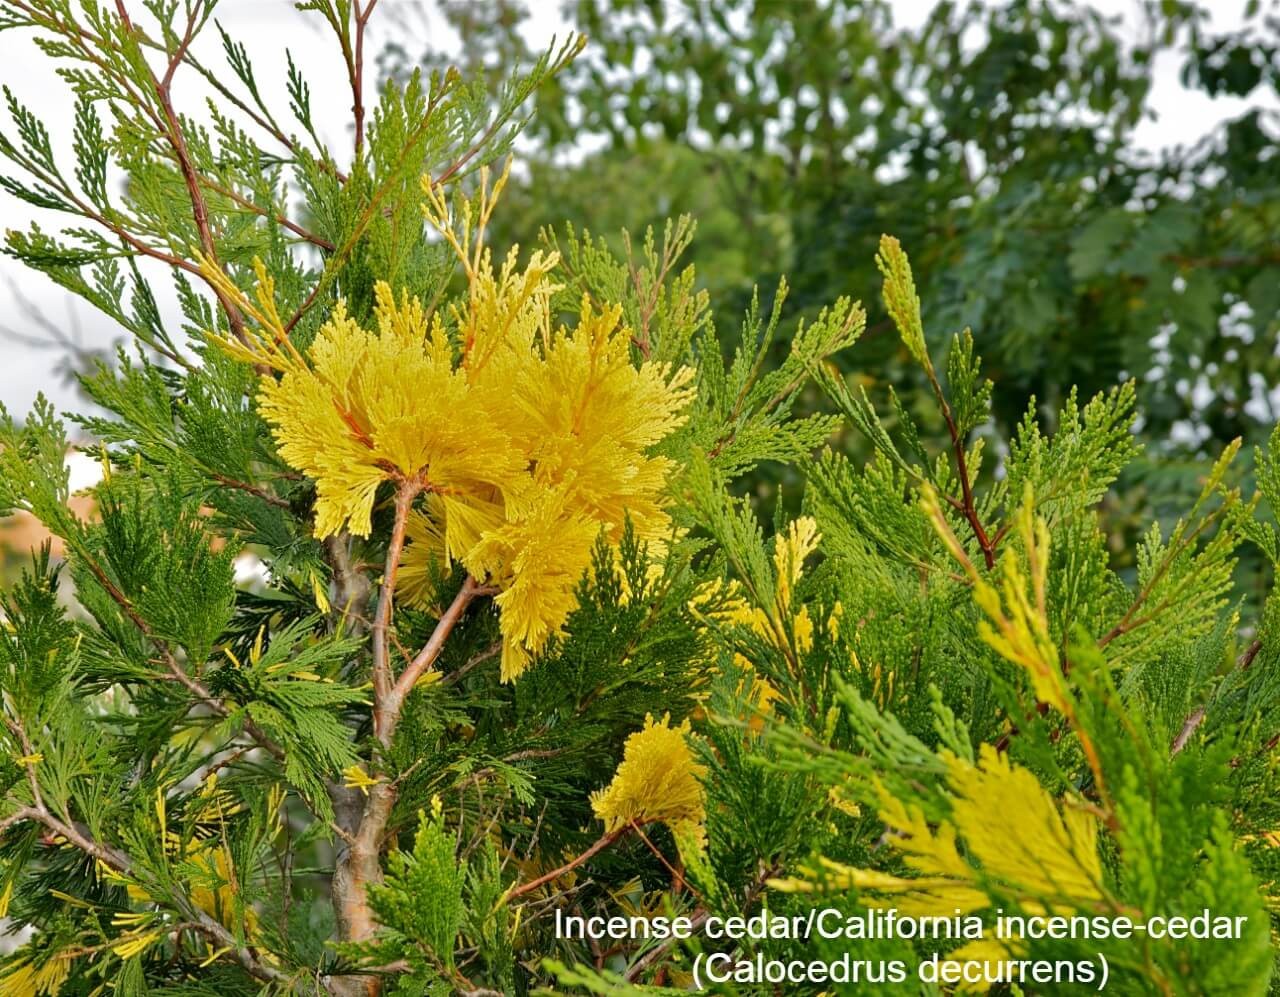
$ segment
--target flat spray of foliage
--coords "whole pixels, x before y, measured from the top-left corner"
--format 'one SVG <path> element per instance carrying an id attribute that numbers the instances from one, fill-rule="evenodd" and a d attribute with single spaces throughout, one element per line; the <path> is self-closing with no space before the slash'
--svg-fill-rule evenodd
<path id="1" fill-rule="evenodd" d="M 1274 600 L 1256 621 L 1239 619 L 1231 571 L 1246 543 L 1274 563 L 1280 540 L 1260 507 L 1280 504 L 1280 459 L 1259 453 L 1259 497 L 1235 489 L 1228 447 L 1182 520 L 1152 526 L 1136 552 L 1136 578 L 1113 571 L 1098 507 L 1135 452 L 1133 386 L 1066 403 L 1047 437 L 1034 401 L 1012 439 L 997 439 L 971 335 L 954 336 L 938 369 L 907 255 L 893 238 L 880 242 L 885 310 L 930 389 L 951 445 L 934 451 L 899 399 L 852 387 L 830 358 L 855 363 L 865 312 L 842 298 L 790 332 L 785 359 L 774 364 L 785 286 L 769 315 L 750 307 L 735 346 L 679 259 L 693 234 L 686 218 L 619 259 L 586 232 L 548 232 L 532 255 L 486 241 L 507 174 L 487 170 L 509 147 L 528 95 L 577 53 L 576 40 L 494 92 L 451 72 L 381 88 L 377 107 L 363 108 L 364 37 L 375 3 L 303 3 L 331 27 L 354 96 L 354 148 L 341 154 L 318 143 L 305 80 L 289 62 L 282 93 L 257 76 L 238 42 L 222 35 L 223 66 L 203 61 L 211 4 L 146 3 L 146 20 L 90 4 L 6 0 L 1 24 L 56 59 L 76 98 L 73 165 L 60 163 L 45 125 L 9 96 L 6 191 L 70 219 L 62 232 L 9 232 L 7 251 L 114 317 L 136 345 L 83 379 L 99 414 L 76 417 L 104 471 L 89 519 L 68 511 L 67 429 L 47 404 L 0 425 L 0 508 L 33 512 L 64 542 L 60 564 L 45 550 L 3 595 L 0 659 L 0 911 L 31 936 L 0 964 L 4 994 L 420 994 L 642 993 L 687 986 L 692 956 L 715 941 L 634 940 L 609 947 L 554 936 L 555 913 L 710 916 L 888 904 L 919 914 L 1026 912 L 1150 915 L 1213 910 L 1248 919 L 1239 941 L 1105 943 L 1115 993 L 1266 994 L 1271 976 L 1280 727 Z M 794 465 L 807 475 L 801 515 L 765 530 L 739 485 L 764 462 Z M 961 953 L 981 961 L 1090 955 L 1073 942 L 1030 939 Z M 816 381 L 838 414 L 794 417 L 798 391 Z M 186 85 L 213 87 L 206 125 L 174 103 Z M 155 280 L 173 280 L 183 318 L 176 329 L 160 317 Z M 863 942 L 860 958 L 914 958 L 910 942 Z M 874 448 L 862 468 L 841 454 L 852 431 Z M 789 942 L 742 942 L 741 955 L 785 955 Z M 264 581 L 237 582 L 238 558 L 262 562 Z M 846 943 L 810 941 L 808 956 L 835 955 Z"/>

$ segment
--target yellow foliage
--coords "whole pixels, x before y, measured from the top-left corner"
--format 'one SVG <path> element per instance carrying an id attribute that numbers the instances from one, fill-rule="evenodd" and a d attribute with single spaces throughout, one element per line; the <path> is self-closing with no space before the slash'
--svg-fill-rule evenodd
<path id="1" fill-rule="evenodd" d="M 372 777 L 358 764 L 354 764 L 343 770 L 344 786 L 348 788 L 360 789 L 362 793 L 367 794 L 369 788 L 377 785 L 384 780 L 380 778 Z"/>
<path id="2" fill-rule="evenodd" d="M 139 955 L 162 938 L 166 932 L 163 928 L 144 932 L 134 932 L 128 933 L 115 940 L 112 944 L 113 951 L 122 959 L 130 959 Z"/>
<path id="3" fill-rule="evenodd" d="M 1053 907 L 1055 898 L 1068 906 L 1102 899 L 1102 872 L 1097 850 L 1097 823 L 1093 815 L 1069 802 L 1060 809 L 1029 770 L 1015 765 L 989 745 L 983 745 L 979 765 L 973 765 L 954 756 L 947 756 L 949 782 L 956 794 L 952 816 L 966 843 L 970 856 L 978 861 L 987 875 L 1015 889 L 1022 896 L 1045 898 Z M 1011 815 L 1015 831 L 1010 833 Z"/>
<path id="4" fill-rule="evenodd" d="M 615 831 L 632 823 L 664 822 L 675 831 L 700 829 L 705 820 L 704 791 L 700 780 L 706 773 L 705 767 L 695 762 L 688 740 L 690 729 L 687 719 L 680 727 L 671 728 L 668 715 L 656 724 L 649 715 L 643 729 L 629 736 L 624 748 L 624 756 L 609 786 L 591 795 L 593 811 L 605 824 L 606 831 Z"/>
<path id="5" fill-rule="evenodd" d="M 418 477 L 431 489 L 442 491 L 499 493 L 520 483 L 521 456 L 493 420 L 487 401 L 469 388 L 465 376 L 453 367 L 450 345 L 438 321 L 429 328 L 418 301 L 404 296 L 397 302 L 388 284 L 376 285 L 377 334 L 364 329 L 348 316 L 341 302 L 308 351 L 309 362 L 290 362 L 280 379 L 262 378 L 259 407 L 271 425 L 282 458 L 317 482 L 316 535 L 323 538 L 344 528 L 367 537 L 375 491 L 384 480 Z"/>
<path id="6" fill-rule="evenodd" d="M 0 979 L 0 990 L 10 997 L 56 997 L 70 974 L 71 960 L 55 954 L 38 967 L 29 956 L 6 967 Z"/>
<path id="7" fill-rule="evenodd" d="M 892 905 L 908 916 L 950 915 L 979 911 L 990 906 L 986 883 L 1015 896 L 1026 906 L 1068 910 L 1103 900 L 1102 870 L 1096 847 L 1097 826 L 1093 816 L 1068 800 L 1060 807 L 1029 770 L 1015 765 L 989 745 L 984 745 L 977 765 L 945 752 L 952 807 L 950 819 L 931 829 L 920 807 L 907 805 L 881 788 L 881 816 L 893 834 L 889 839 L 917 876 L 901 877 L 873 870 L 851 867 L 825 860 L 805 877 L 776 881 L 776 888 L 809 893 L 821 886 L 834 890 L 857 888 L 869 905 Z"/>
<path id="8" fill-rule="evenodd" d="M 575 590 L 600 534 L 616 543 L 629 517 L 639 538 L 659 547 L 672 531 L 664 494 L 674 463 L 647 452 L 680 425 L 692 396 L 692 370 L 648 362 L 635 366 L 619 306 L 594 307 L 584 296 L 576 326 L 553 328 L 550 306 L 558 255 L 535 253 L 522 270 L 514 248 L 497 270 L 482 236 L 506 174 L 454 216 L 442 193 L 424 181 L 426 218 L 455 250 L 469 283 L 466 303 L 452 308 L 449 331 L 440 311 L 429 315 L 420 302 L 381 283 L 376 286 L 375 332 L 362 327 L 339 304 L 304 357 L 292 346 L 274 308 L 270 278 L 261 271 L 257 306 L 247 300 L 213 267 L 209 276 L 262 326 L 245 344 L 216 339 L 228 352 L 281 373 L 262 378 L 258 401 L 284 460 L 317 482 L 316 534 L 322 538 L 343 529 L 367 537 L 376 490 L 385 481 L 397 482 L 425 496 L 409 518 L 400 582 L 400 595 L 428 607 L 434 600 L 432 565 L 460 562 L 473 577 L 497 588 L 503 639 L 502 678 L 513 680 L 560 630 L 576 603 Z"/>
<path id="9" fill-rule="evenodd" d="M 868 906 L 892 906 L 908 917 L 951 916 L 981 912 L 992 905 L 989 887 L 1014 895 L 1025 910 L 1067 912 L 1107 901 L 1097 849 L 1097 826 L 1093 816 L 1068 799 L 1060 807 L 1029 770 L 1015 765 L 989 745 L 983 745 L 977 765 L 944 752 L 952 808 L 950 818 L 932 829 L 919 806 L 909 806 L 880 787 L 881 815 L 890 833 L 887 838 L 916 875 L 908 877 L 846 865 L 823 858 L 799 877 L 770 881 L 771 887 L 786 892 L 804 892 L 857 890 Z M 972 941 L 948 954 L 948 959 L 999 963 L 1022 951 L 1018 939 L 984 939 Z"/>
<path id="10" fill-rule="evenodd" d="M 776 601 L 779 612 L 784 612 L 790 609 L 794 587 L 802 577 L 804 560 L 817 549 L 821 536 L 818 531 L 816 521 L 811 517 L 803 516 L 791 521 L 786 532 L 778 537 L 775 542 L 774 561 L 776 576 Z"/>

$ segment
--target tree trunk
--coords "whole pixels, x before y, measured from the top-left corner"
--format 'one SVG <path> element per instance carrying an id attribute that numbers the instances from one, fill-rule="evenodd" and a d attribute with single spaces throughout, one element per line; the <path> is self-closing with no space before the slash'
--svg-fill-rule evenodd
<path id="1" fill-rule="evenodd" d="M 360 792 L 343 787 L 342 793 L 332 792 L 340 826 L 353 835 L 354 841 L 342 844 L 337 857 L 331 887 L 331 896 L 340 940 L 354 942 L 366 941 L 373 937 L 377 924 L 368 902 L 367 886 L 382 882 L 381 862 L 382 832 L 387 825 L 397 794 L 391 786 L 382 784 L 370 787 L 361 807 Z M 380 991 L 380 979 L 368 976 L 332 977 L 327 988 L 336 997 L 375 997 Z"/>

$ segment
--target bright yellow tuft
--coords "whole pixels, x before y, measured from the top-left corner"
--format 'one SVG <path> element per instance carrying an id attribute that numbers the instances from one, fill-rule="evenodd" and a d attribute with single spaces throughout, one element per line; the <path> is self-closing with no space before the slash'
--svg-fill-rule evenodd
<path id="1" fill-rule="evenodd" d="M 380 778 L 372 777 L 358 764 L 354 764 L 343 769 L 344 787 L 356 789 L 367 795 L 369 788 L 379 784 L 384 780 Z"/>
<path id="2" fill-rule="evenodd" d="M 280 372 L 262 379 L 258 400 L 285 461 L 317 482 L 316 535 L 322 538 L 343 529 L 367 537 L 377 488 L 385 482 L 406 483 L 422 495 L 409 520 L 398 594 L 426 608 L 434 605 L 437 570 L 460 562 L 474 578 L 496 588 L 503 640 L 502 679 L 512 681 L 564 626 L 598 537 L 616 544 L 629 518 L 637 536 L 657 551 L 672 532 L 665 491 L 674 463 L 649 451 L 682 424 L 693 393 L 691 369 L 631 361 L 631 336 L 616 305 L 597 309 L 584 297 L 575 327 L 552 327 L 551 306 L 558 255 L 535 253 L 522 270 L 514 248 L 497 269 L 482 237 L 506 174 L 490 190 L 483 172 L 480 193 L 455 214 L 441 192 L 426 182 L 425 217 L 458 256 L 468 283 L 468 297 L 445 317 L 383 283 L 376 285 L 375 332 L 364 328 L 339 304 L 304 357 L 292 347 L 272 303 L 270 279 L 263 271 L 256 306 L 224 280 L 220 284 L 262 328 L 245 344 L 216 339 L 230 353 Z"/>
<path id="3" fill-rule="evenodd" d="M 664 822 L 674 830 L 700 828 L 705 820 L 704 792 L 700 781 L 707 769 L 694 761 L 688 738 L 690 728 L 687 719 L 680 727 L 670 728 L 668 715 L 656 724 L 650 715 L 643 729 L 629 736 L 625 745 L 623 758 L 610 785 L 591 796 L 593 811 L 605 824 L 606 831 L 612 832 L 633 823 Z"/>
<path id="4" fill-rule="evenodd" d="M 309 350 L 309 363 L 289 365 L 280 379 L 263 378 L 259 398 L 262 413 L 272 425 L 281 457 L 317 482 L 316 535 L 323 538 L 345 528 L 367 537 L 375 491 L 384 480 L 416 478 L 435 491 L 499 493 L 518 485 L 523 461 L 509 438 L 496 423 L 483 399 L 470 390 L 462 373 L 453 368 L 449 343 L 438 325 L 429 330 L 418 301 L 404 297 L 397 302 L 388 285 L 379 282 L 375 310 L 379 333 L 366 331 L 339 305 Z"/>

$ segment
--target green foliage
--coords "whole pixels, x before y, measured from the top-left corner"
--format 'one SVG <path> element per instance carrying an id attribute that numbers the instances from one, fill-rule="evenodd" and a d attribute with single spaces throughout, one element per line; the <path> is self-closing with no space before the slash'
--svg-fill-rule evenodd
<path id="1" fill-rule="evenodd" d="M 467 875 L 454 859 L 455 839 L 445 829 L 442 815 L 438 813 L 429 818 L 421 813 L 411 852 L 395 851 L 388 856 L 385 884 L 371 888 L 370 904 L 387 933 L 379 951 L 389 959 L 408 958 L 415 973 L 436 966 L 452 967 L 454 939 L 463 921 L 463 891 Z"/>

